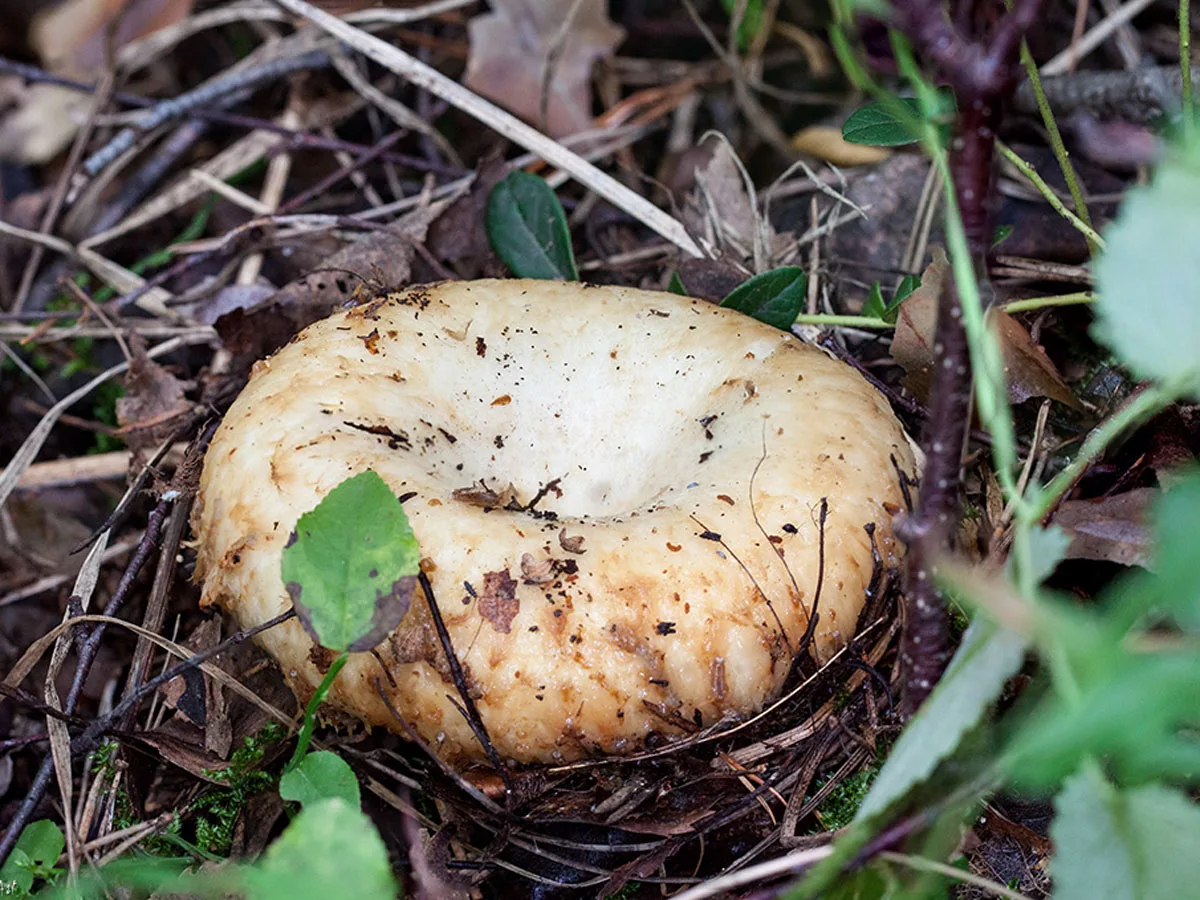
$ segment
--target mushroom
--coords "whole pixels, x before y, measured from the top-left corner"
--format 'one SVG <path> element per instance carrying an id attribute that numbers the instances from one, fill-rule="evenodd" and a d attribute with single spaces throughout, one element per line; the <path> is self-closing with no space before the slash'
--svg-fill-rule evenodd
<path id="1" fill-rule="evenodd" d="M 271 358 L 259 362 L 210 444 L 193 518 L 204 604 L 219 604 L 245 628 L 270 620 L 292 604 L 280 576 L 281 553 L 297 520 L 347 477 L 374 468 L 401 499 L 421 548 L 422 565 L 491 741 L 505 760 L 551 762 L 636 751 L 651 735 L 672 736 L 760 710 L 779 690 L 798 651 L 824 662 L 853 636 L 878 554 L 886 566 L 899 562 L 890 519 L 903 503 L 897 470 L 914 471 L 911 444 L 886 402 L 856 371 L 792 336 L 729 309 L 665 293 L 544 281 L 491 280 L 418 287 L 370 301 L 313 324 Z M 399 626 L 371 651 L 352 654 L 328 696 L 333 707 L 367 723 L 402 730 L 389 706 L 446 759 L 462 765 L 484 756 L 466 720 L 421 589 Z M 320 652 L 294 619 L 259 636 L 299 696 L 309 697 L 322 677 Z M 814 603 L 819 617 L 809 645 L 803 642 Z"/>

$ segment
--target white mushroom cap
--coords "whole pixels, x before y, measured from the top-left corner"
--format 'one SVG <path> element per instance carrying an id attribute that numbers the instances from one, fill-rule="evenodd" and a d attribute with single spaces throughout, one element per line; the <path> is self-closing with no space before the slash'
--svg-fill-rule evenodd
<path id="1" fill-rule="evenodd" d="M 915 470 L 908 440 L 887 404 L 854 370 L 776 329 L 707 302 L 633 289 L 520 280 L 450 283 L 407 290 L 331 316 L 258 365 L 208 449 L 194 521 L 204 602 L 221 604 L 244 628 L 266 621 L 291 606 L 280 575 L 281 552 L 298 518 L 347 477 L 374 468 L 404 501 L 434 593 L 490 737 L 503 757 L 523 763 L 636 751 L 652 732 L 666 735 L 757 711 L 779 690 L 804 634 L 818 581 L 819 510 L 826 499 L 825 562 L 813 654 L 825 660 L 853 635 L 873 569 L 870 524 L 885 566 L 898 562 L 890 515 L 903 505 L 896 469 Z M 330 693 L 330 703 L 370 723 L 400 729 L 374 686 L 379 681 L 396 710 L 445 757 L 461 762 L 482 758 L 482 749 L 455 705 L 456 691 L 420 590 L 400 626 L 371 653 L 354 653 Z M 260 636 L 300 696 L 309 696 L 321 679 L 310 638 L 296 620 Z M 500 498 L 526 505 L 544 490 L 533 512 L 483 507 L 480 482 Z"/>

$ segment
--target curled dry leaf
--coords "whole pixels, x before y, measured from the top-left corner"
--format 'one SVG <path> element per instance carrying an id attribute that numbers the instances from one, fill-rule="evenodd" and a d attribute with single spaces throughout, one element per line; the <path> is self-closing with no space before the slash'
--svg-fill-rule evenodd
<path id="1" fill-rule="evenodd" d="M 901 304 L 890 352 L 894 361 L 905 369 L 904 386 L 922 399 L 927 399 L 932 367 L 937 357 L 933 347 L 938 304 L 944 282 L 949 273 L 948 260 L 942 248 L 934 248 L 932 261 L 923 274 L 921 285 Z M 1035 343 L 1027 330 L 1014 318 L 998 310 L 991 310 L 989 319 L 1001 345 L 1009 399 L 1013 403 L 1020 403 L 1032 397 L 1046 397 L 1079 409 L 1080 404 L 1043 349 Z"/>
<path id="2" fill-rule="evenodd" d="M 535 584 L 543 584 L 554 580 L 556 572 L 553 560 L 549 559 L 536 560 L 530 553 L 523 553 L 521 560 L 521 572 L 525 582 Z"/>
<path id="3" fill-rule="evenodd" d="M 574 536 L 568 536 L 565 528 L 559 532 L 559 541 L 560 545 L 565 551 L 576 554 L 582 554 L 587 551 L 583 549 L 584 539 L 583 535 Z"/>
<path id="4" fill-rule="evenodd" d="M 474 17 L 468 25 L 470 46 L 465 85 L 558 138 L 592 127 L 590 79 L 595 61 L 610 55 L 624 37 L 624 31 L 609 20 L 605 0 L 544 0 L 535 4 L 522 0 L 492 0 L 492 12 Z M 543 85 L 548 92 L 545 98 L 545 120 L 543 124 Z"/>
<path id="5" fill-rule="evenodd" d="M 829 125 L 813 125 L 802 129 L 791 137 L 790 143 L 793 149 L 838 166 L 849 167 L 879 163 L 891 156 L 891 151 L 883 147 L 851 143 L 844 138 L 840 128 Z"/>
<path id="6" fill-rule="evenodd" d="M 481 479 L 478 484 L 453 490 L 451 495 L 454 500 L 473 506 L 477 506 L 486 509 L 495 509 L 504 508 L 517 503 L 515 487 L 511 482 L 502 487 L 491 488 Z"/>

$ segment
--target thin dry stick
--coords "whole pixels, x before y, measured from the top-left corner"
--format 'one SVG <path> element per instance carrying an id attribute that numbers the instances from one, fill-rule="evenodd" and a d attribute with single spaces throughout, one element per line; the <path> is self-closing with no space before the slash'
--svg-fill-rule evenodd
<path id="1" fill-rule="evenodd" d="M 304 17 L 323 30 L 348 44 L 356 50 L 411 82 L 475 117 L 502 135 L 568 173 L 579 182 L 694 257 L 703 257 L 704 253 L 680 222 L 582 158 L 505 111 L 483 99 L 451 79 L 399 49 L 350 25 L 302 0 L 273 0 L 276 4 Z"/>

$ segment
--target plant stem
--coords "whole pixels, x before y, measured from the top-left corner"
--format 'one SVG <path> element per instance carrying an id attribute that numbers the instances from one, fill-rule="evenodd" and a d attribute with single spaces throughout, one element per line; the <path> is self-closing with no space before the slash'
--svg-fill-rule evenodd
<path id="1" fill-rule="evenodd" d="M 1053 151 L 1072 197 L 1076 212 L 1080 219 L 1090 226 L 1091 222 L 1083 193 L 1051 108 L 1045 94 L 1038 69 L 1026 42 L 1022 40 L 1020 48 L 1020 58 L 1027 75 Z M 1093 255 L 1097 248 L 1092 247 Z"/>
<path id="2" fill-rule="evenodd" d="M 317 710 L 328 694 L 335 679 L 348 660 L 350 654 L 344 650 L 334 661 L 314 693 L 306 707 L 304 722 L 299 732 L 296 747 L 292 757 L 283 770 L 285 774 L 294 770 L 303 760 L 307 752 L 315 728 Z"/>
<path id="3" fill-rule="evenodd" d="M 1005 312 L 1011 314 L 1040 310 L 1046 308 L 1088 304 L 1092 303 L 1095 299 L 1095 293 L 1091 291 L 1082 291 L 1061 295 L 1042 297 L 1028 298 L 1009 302 L 1000 308 Z"/>
<path id="4" fill-rule="evenodd" d="M 1031 900 L 1028 896 L 1010 889 L 1004 885 L 960 868 L 925 858 L 891 851 L 885 851 L 879 854 L 879 858 L 919 871 L 930 872 L 977 887 L 1008 900 Z"/>
<path id="5" fill-rule="evenodd" d="M 1001 141 L 997 141 L 997 149 L 1031 183 L 1053 208 L 1087 238 L 1093 250 L 1103 250 L 1105 246 L 1104 240 L 1089 224 L 1069 210 L 1055 192 L 1041 177 L 1032 166 Z"/>
<path id="6" fill-rule="evenodd" d="M 1193 135 L 1195 120 L 1192 99 L 1192 80 L 1190 50 L 1190 0 L 1179 0 L 1179 41 L 1181 72 L 1181 91 L 1183 123 L 1186 137 L 1190 140 Z"/>
<path id="7" fill-rule="evenodd" d="M 895 328 L 894 324 L 879 318 L 863 316 L 827 314 L 802 314 L 797 315 L 794 325 L 808 325 L 828 327 L 843 327 L 886 330 Z"/>

